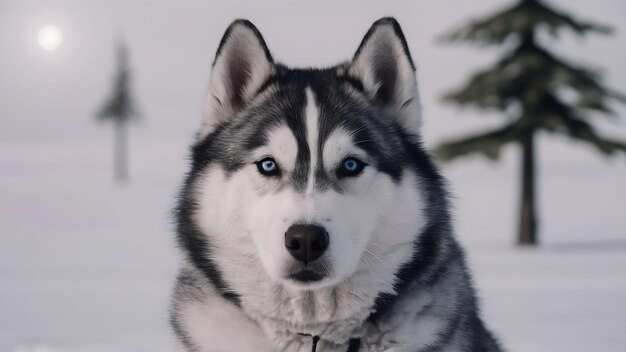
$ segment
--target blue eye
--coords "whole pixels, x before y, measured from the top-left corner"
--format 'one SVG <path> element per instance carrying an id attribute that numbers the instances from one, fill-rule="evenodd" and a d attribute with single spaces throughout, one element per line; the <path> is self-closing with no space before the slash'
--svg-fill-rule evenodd
<path id="1" fill-rule="evenodd" d="M 277 164 L 274 159 L 273 159 L 269 157 L 261 160 L 257 162 L 256 163 L 258 170 L 262 175 L 269 176 L 276 176 L 280 175 L 280 171 Z"/>
<path id="2" fill-rule="evenodd" d="M 356 171 L 359 165 L 357 161 L 353 159 L 348 159 L 344 161 L 344 168 L 348 171 L 352 172 Z"/>
<path id="3" fill-rule="evenodd" d="M 359 175 L 363 170 L 366 164 L 359 160 L 353 157 L 349 157 L 344 159 L 341 164 L 337 171 L 337 175 L 340 177 L 353 177 Z"/>
<path id="4" fill-rule="evenodd" d="M 262 169 L 266 172 L 272 172 L 276 169 L 276 165 L 274 161 L 272 160 L 266 160 L 261 163 L 261 165 Z"/>

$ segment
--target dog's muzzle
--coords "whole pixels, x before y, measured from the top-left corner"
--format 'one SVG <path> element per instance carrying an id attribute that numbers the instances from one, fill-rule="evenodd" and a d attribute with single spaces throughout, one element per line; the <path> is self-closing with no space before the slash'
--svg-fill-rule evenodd
<path id="1" fill-rule="evenodd" d="M 327 263 L 320 259 L 329 245 L 329 236 L 327 231 L 323 227 L 313 224 L 297 224 L 289 227 L 285 234 L 285 247 L 292 257 L 296 259 L 298 263 L 291 266 L 290 272 L 286 277 L 290 279 L 302 283 L 309 283 L 322 280 L 328 273 Z"/>

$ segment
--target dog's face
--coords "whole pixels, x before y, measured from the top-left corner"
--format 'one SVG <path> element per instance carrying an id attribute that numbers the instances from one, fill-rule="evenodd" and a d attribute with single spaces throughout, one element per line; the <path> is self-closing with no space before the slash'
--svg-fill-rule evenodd
<path id="1" fill-rule="evenodd" d="M 416 139 L 419 126 L 419 111 L 414 69 L 404 38 L 396 22 L 389 19 L 378 21 L 369 31 L 351 62 L 322 70 L 293 70 L 274 63 L 260 34 L 248 21 L 236 21 L 228 29 L 220 45 L 213 68 L 203 126 L 194 150 L 194 166 L 191 189 L 197 194 L 195 216 L 203 234 L 223 255 L 213 259 L 223 266 L 259 261 L 264 272 L 274 281 L 298 289 L 313 289 L 336 284 L 359 270 L 361 265 L 383 265 L 381 257 L 393 253 L 396 247 L 411 242 L 421 225 L 417 179 L 414 175 L 407 145 Z"/>

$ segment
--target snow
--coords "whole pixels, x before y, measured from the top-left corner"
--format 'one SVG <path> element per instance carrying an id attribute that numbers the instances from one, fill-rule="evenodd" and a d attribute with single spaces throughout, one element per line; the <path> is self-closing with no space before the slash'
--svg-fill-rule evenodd
<path id="1" fill-rule="evenodd" d="M 232 18 L 248 17 L 261 28 L 275 57 L 294 65 L 329 64 L 350 56 L 370 23 L 382 15 L 396 15 L 405 30 L 416 61 L 424 109 L 426 145 L 431 146 L 442 138 L 498 124 L 501 120 L 489 114 L 458 110 L 441 104 L 442 92 L 460 83 L 471 71 L 492 61 L 495 53 L 462 47 L 442 47 L 432 39 L 472 15 L 488 13 L 506 1 L 477 2 L 359 2 L 359 13 L 354 13 L 354 1 L 338 2 L 332 12 L 318 3 L 275 1 L 262 5 L 240 1 L 221 6 L 197 2 L 157 3 L 146 13 L 144 2 L 56 2 L 43 6 L 37 2 L 0 2 L 0 255 L 0 352 L 156 352 L 173 350 L 173 339 L 168 327 L 168 300 L 180 258 L 174 244 L 171 209 L 186 167 L 187 146 L 200 122 L 199 118 L 210 62 L 221 33 Z M 510 352 L 625 351 L 626 341 L 626 165 L 623 158 L 606 161 L 580 145 L 539 136 L 539 178 L 542 248 L 523 251 L 512 246 L 516 226 L 518 157 L 516 149 L 508 148 L 497 165 L 474 158 L 444 167 L 455 197 L 455 215 L 459 239 L 466 247 L 486 320 Z M 111 47 L 120 28 L 127 34 L 136 81 L 135 88 L 144 120 L 130 129 L 130 183 L 120 186 L 112 182 L 112 126 L 95 124 L 93 115 L 108 87 L 114 58 Z M 614 37 L 577 42 L 565 37 L 556 47 L 563 56 L 605 67 L 608 84 L 626 92 L 625 37 L 621 32 Z M 41 21 L 63 18 L 67 46 L 52 58 L 23 43 Z M 589 2 L 557 0 L 557 4 L 589 17 L 617 24 L 622 23 L 625 4 L 612 1 Z M 626 138 L 626 124 L 600 121 L 600 129 L 615 137 Z M 616 109 L 623 118 L 626 110 Z"/>
<path id="2" fill-rule="evenodd" d="M 489 324 L 498 334 L 509 351 L 541 352 L 556 351 L 621 351 L 626 341 L 625 331 L 626 303 L 626 256 L 623 249 L 613 252 L 602 251 L 593 253 L 565 252 L 547 250 L 535 251 L 504 250 L 497 253 L 476 250 L 470 254 L 475 272 L 475 278 L 483 304 L 485 316 Z"/>
<path id="3" fill-rule="evenodd" d="M 170 210 L 182 171 L 183 156 L 179 162 L 157 163 L 151 155 L 134 155 L 135 178 L 129 185 L 119 186 L 113 184 L 108 142 L 103 140 L 97 143 L 86 141 L 76 142 L 73 148 L 66 144 L 30 147 L 22 145 L 3 146 L 0 158 L 0 167 L 11 172 L 0 175 L 0 234 L 0 351 L 168 351 L 172 342 L 167 323 L 167 303 L 178 263 L 171 229 Z M 178 166 L 172 174 L 167 167 L 153 176 L 140 172 L 142 160 L 152 164 L 156 171 L 163 165 Z M 168 147 L 161 142 L 160 161 L 167 160 Z M 184 152 L 183 143 L 175 151 Z"/>

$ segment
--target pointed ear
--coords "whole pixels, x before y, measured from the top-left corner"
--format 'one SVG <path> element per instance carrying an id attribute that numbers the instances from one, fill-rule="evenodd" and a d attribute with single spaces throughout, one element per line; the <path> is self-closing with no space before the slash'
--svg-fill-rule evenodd
<path id="1" fill-rule="evenodd" d="M 231 118 L 238 112 L 244 109 L 256 92 L 269 77 L 275 73 L 275 67 L 270 53 L 263 38 L 257 28 L 250 21 L 240 19 L 233 22 L 226 31 L 220 43 L 212 69 L 208 94 L 203 111 L 204 121 L 201 136 L 205 136 L 211 132 L 220 124 Z"/>
<path id="2" fill-rule="evenodd" d="M 418 134 L 419 130 L 421 113 L 414 65 L 406 41 L 399 24 L 395 19 L 388 17 L 376 21 L 369 30 L 362 41 L 348 69 L 348 74 L 362 82 L 365 93 L 375 104 L 379 104 L 388 109 L 393 116 L 397 118 L 406 131 L 413 134 Z"/>

